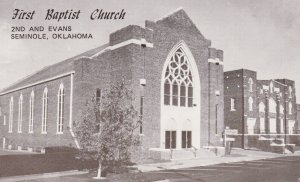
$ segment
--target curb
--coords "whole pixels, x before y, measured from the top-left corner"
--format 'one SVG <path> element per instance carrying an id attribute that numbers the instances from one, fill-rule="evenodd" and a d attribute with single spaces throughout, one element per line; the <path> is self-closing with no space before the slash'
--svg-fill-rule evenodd
<path id="1" fill-rule="evenodd" d="M 26 180 L 24 181 L 31 180 L 32 180 L 44 178 L 58 177 L 63 176 L 75 175 L 84 174 L 88 173 L 88 171 L 84 171 L 72 170 L 70 171 L 65 171 L 49 173 L 36 174 L 26 175 L 17 176 L 3 177 L 0 178 L 0 182 L 8 182 L 21 181 Z"/>

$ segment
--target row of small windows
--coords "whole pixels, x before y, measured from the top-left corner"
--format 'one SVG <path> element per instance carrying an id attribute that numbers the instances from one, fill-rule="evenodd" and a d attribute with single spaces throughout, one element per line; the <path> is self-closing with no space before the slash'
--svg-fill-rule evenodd
<path id="1" fill-rule="evenodd" d="M 279 92 L 279 88 L 275 87 L 274 88 L 273 82 L 270 82 L 269 89 L 270 93 L 277 92 Z M 291 86 L 289 86 L 288 89 L 288 93 L 287 93 L 289 96 L 289 98 L 292 98 L 293 94 L 292 95 L 293 90 Z M 266 86 L 265 88 L 267 88 Z M 261 92 L 262 94 L 262 91 Z"/>
<path id="2" fill-rule="evenodd" d="M 271 98 L 269 101 L 269 112 L 274 113 L 276 113 L 277 104 L 276 104 L 275 100 Z M 231 98 L 230 103 L 230 109 L 231 111 L 235 111 L 236 109 L 236 98 Z M 253 98 L 251 97 L 249 97 L 248 102 L 249 111 L 253 111 Z M 259 112 L 265 112 L 265 106 L 263 102 L 262 101 L 259 105 Z M 289 114 L 292 114 L 292 107 L 293 107 L 291 102 L 289 102 L 288 106 Z M 282 113 L 283 115 L 284 109 L 282 105 L 281 104 L 280 107 L 280 113 Z"/>
<path id="3" fill-rule="evenodd" d="M 59 88 L 58 94 L 57 97 L 58 97 L 57 104 L 57 134 L 63 134 L 64 109 L 64 88 L 62 83 Z M 49 89 L 45 88 L 43 93 L 42 102 L 42 133 L 45 134 L 47 133 L 47 129 L 48 107 L 48 90 Z M 29 102 L 29 114 L 28 131 L 29 133 L 33 133 L 34 120 L 34 101 L 35 97 L 34 95 L 34 91 L 32 91 L 30 95 Z M 21 94 L 19 98 L 18 107 L 18 133 L 22 133 L 23 113 L 23 95 Z M 9 115 L 8 132 L 12 134 L 13 123 L 13 119 L 14 99 L 15 98 L 11 97 L 9 107 Z M 6 117 L 4 114 L 4 123 L 2 124 L 6 125 Z"/>
<path id="4" fill-rule="evenodd" d="M 253 79 L 251 78 L 248 79 L 248 84 L 249 92 L 253 92 Z M 273 88 L 275 87 L 274 86 L 272 81 L 271 80 L 269 87 L 270 93 L 274 93 L 273 92 L 277 90 Z M 292 94 L 293 90 L 291 86 L 290 85 L 288 89 L 289 95 L 289 97 L 292 98 Z M 229 87 L 227 86 L 226 88 L 228 89 Z M 229 78 L 229 76 L 225 77 L 228 78 Z M 239 88 L 239 85 L 238 86 Z"/>

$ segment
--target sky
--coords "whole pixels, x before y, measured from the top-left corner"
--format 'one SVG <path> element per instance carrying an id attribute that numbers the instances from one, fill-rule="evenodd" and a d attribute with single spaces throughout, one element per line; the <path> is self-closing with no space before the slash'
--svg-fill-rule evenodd
<path id="1" fill-rule="evenodd" d="M 43 0 L 0 0 L 0 88 L 4 88 L 44 67 L 61 61 L 101 45 L 107 43 L 110 33 L 131 24 L 143 26 L 146 19 L 154 21 L 162 17 L 180 7 L 184 9 L 203 35 L 212 42 L 212 47 L 224 50 L 224 71 L 243 68 L 257 71 L 258 79 L 269 79 L 284 78 L 295 80 L 297 98 L 297 102 L 300 103 L 300 53 L 300 0 L 294 0 L 179 0 L 125 0 L 121 1 L 113 0 L 108 1 L 102 0 Z M 72 33 L 93 33 L 93 39 L 85 40 L 10 40 L 12 26 L 50 26 L 72 26 Z M 123 9 L 127 12 L 124 20 L 90 20 L 89 16 L 96 8 L 108 11 L 119 11 Z M 74 10 L 81 10 L 80 18 L 76 20 L 45 20 L 46 11 L 53 8 L 57 11 Z M 12 20 L 12 15 L 15 8 L 36 12 L 32 20 Z"/>

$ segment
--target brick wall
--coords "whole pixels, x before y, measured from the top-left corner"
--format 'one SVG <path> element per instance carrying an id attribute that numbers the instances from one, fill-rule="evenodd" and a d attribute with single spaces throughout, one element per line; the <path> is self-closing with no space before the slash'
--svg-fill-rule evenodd
<path id="1" fill-rule="evenodd" d="M 239 133 L 248 134 L 247 120 L 251 118 L 256 121 L 253 134 L 266 133 L 270 133 L 270 118 L 276 119 L 276 133 L 281 133 L 281 119 L 286 126 L 288 125 L 288 120 L 296 120 L 296 98 L 294 81 L 285 79 L 269 80 L 257 80 L 256 72 L 248 70 L 243 69 L 237 70 L 225 72 L 224 74 L 225 104 L 225 125 L 233 129 L 238 129 Z M 253 144 L 248 143 L 249 136 L 245 136 L 243 137 L 237 137 L 236 143 L 234 141 L 234 146 L 246 148 Z M 230 98 L 236 98 L 236 111 L 230 111 Z M 260 118 L 264 118 L 266 131 L 260 131 Z M 276 110 L 273 112 L 270 111 L 270 98 L 275 101 Z M 249 111 L 249 97 L 253 98 L 253 111 Z M 249 78 L 253 78 L 253 91 L 250 93 L 249 84 Z M 259 111 L 259 103 L 263 103 L 265 107 L 265 111 Z M 288 103 L 292 103 L 292 114 L 289 114 Z M 288 132 L 288 127 L 284 127 L 284 132 Z M 289 91 L 289 87 L 291 87 L 292 91 L 291 97 Z M 298 122 L 295 123 L 295 128 L 298 128 Z M 286 138 L 288 143 L 289 137 Z M 239 86 L 243 83 L 243 87 Z M 284 137 L 283 135 L 278 137 Z"/>
<path id="2" fill-rule="evenodd" d="M 243 70 L 238 70 L 234 71 L 224 72 L 224 124 L 225 126 L 229 126 L 230 129 L 237 129 L 239 134 L 240 133 L 244 133 L 244 109 L 243 104 L 244 106 L 243 86 L 244 82 L 243 81 Z M 242 137 L 237 137 L 236 140 L 233 144 L 234 147 L 242 147 L 243 141 Z M 235 99 L 235 110 L 231 110 L 231 98 Z"/>
<path id="3" fill-rule="evenodd" d="M 70 99 L 70 75 L 62 78 L 17 91 L 1 96 L 1 102 L 3 115 L 2 115 L 0 120 L 1 122 L 1 145 L 2 147 L 2 138 L 5 137 L 6 139 L 6 145 L 12 145 L 15 150 L 17 146 L 21 146 L 25 149 L 28 147 L 41 147 L 63 145 L 74 146 L 74 143 L 68 129 L 69 123 Z M 56 134 L 57 130 L 57 98 L 59 87 L 61 83 L 64 85 L 65 96 L 64 99 L 64 134 Z M 42 134 L 42 106 L 43 100 L 42 100 L 45 87 L 48 89 L 48 107 L 47 130 L 47 134 Z M 29 133 L 29 105 L 30 95 L 33 90 L 34 92 L 33 129 L 33 133 Z M 23 118 L 22 123 L 22 132 L 18 134 L 18 125 L 19 103 L 19 99 L 21 93 L 23 96 L 22 114 Z M 8 133 L 9 121 L 9 105 L 11 96 L 14 100 L 13 105 L 13 116 L 12 133 Z M 6 116 L 6 125 L 3 125 L 3 121 L 4 113 Z"/>

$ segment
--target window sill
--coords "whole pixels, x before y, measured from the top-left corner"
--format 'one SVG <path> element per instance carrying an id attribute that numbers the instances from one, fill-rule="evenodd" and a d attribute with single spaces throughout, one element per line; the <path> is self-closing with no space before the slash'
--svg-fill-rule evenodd
<path id="1" fill-rule="evenodd" d="M 146 135 L 144 134 L 139 134 L 139 136 L 143 137 L 144 136 Z"/>
<path id="2" fill-rule="evenodd" d="M 47 132 L 41 132 L 41 134 L 47 134 Z"/>
<path id="3" fill-rule="evenodd" d="M 29 132 L 29 134 L 33 134 L 33 132 Z"/>
<path id="4" fill-rule="evenodd" d="M 58 132 L 55 134 L 59 135 L 63 134 L 63 132 Z"/>
<path id="5" fill-rule="evenodd" d="M 229 111 L 236 111 L 236 109 L 232 109 Z"/>
<path id="6" fill-rule="evenodd" d="M 18 131 L 17 133 L 22 133 L 22 131 Z"/>

